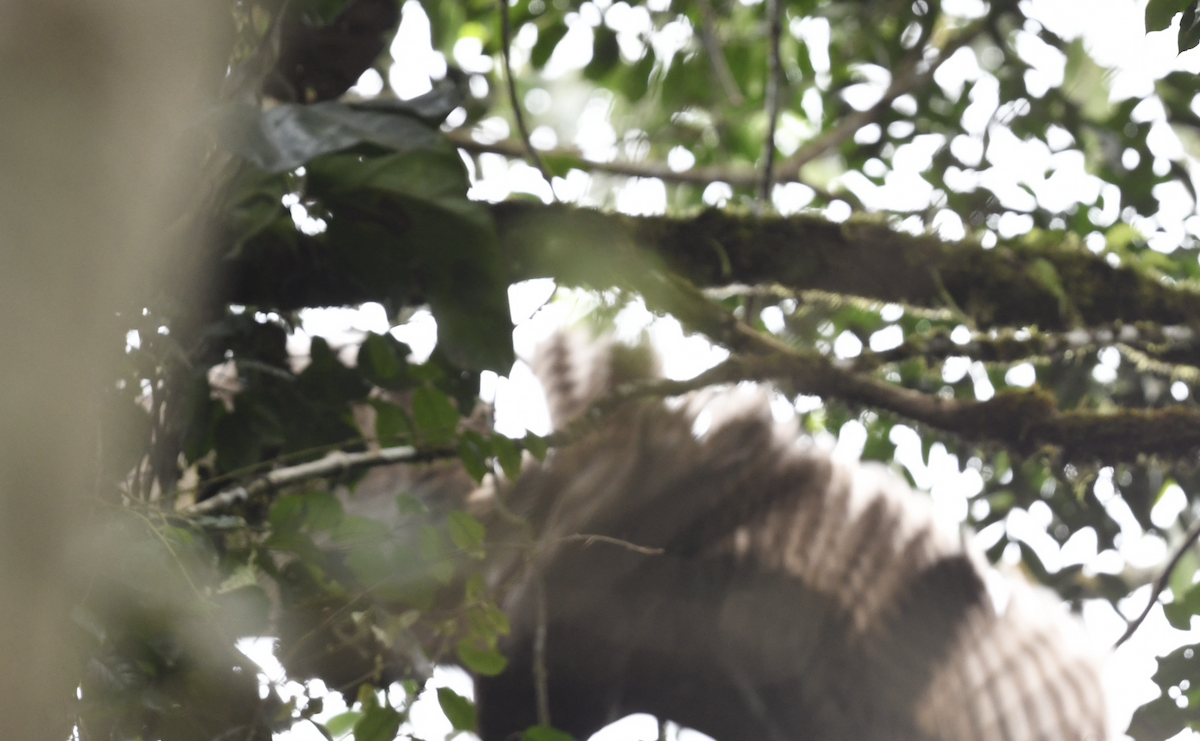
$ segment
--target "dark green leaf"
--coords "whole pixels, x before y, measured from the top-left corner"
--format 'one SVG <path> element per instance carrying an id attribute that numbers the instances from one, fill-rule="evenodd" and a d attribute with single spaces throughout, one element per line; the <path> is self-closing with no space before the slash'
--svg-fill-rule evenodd
<path id="1" fill-rule="evenodd" d="M 443 712 L 456 731 L 474 732 L 477 724 L 476 711 L 474 705 L 468 700 L 459 695 L 451 689 L 442 687 L 437 690 L 438 700 Z"/>
<path id="2" fill-rule="evenodd" d="M 459 420 L 459 412 L 445 394 L 435 389 L 425 387 L 416 389 L 413 398 L 413 417 L 417 428 L 428 443 L 444 443 L 452 439 Z"/>
<path id="3" fill-rule="evenodd" d="M 1200 585 L 1195 585 L 1181 596 L 1177 596 L 1173 602 L 1164 606 L 1164 613 L 1173 627 L 1182 630 L 1189 630 L 1191 625 L 1191 617 L 1200 613 Z"/>
<path id="4" fill-rule="evenodd" d="M 358 357 L 358 365 L 370 378 L 385 382 L 396 378 L 402 370 L 402 360 L 398 355 L 393 344 L 388 342 L 385 337 L 374 333 L 368 333 L 359 350 Z"/>
<path id="5" fill-rule="evenodd" d="M 305 497 L 300 495 L 289 495 L 280 498 L 272 505 L 269 515 L 269 519 L 274 533 L 285 533 L 299 530 L 305 521 Z"/>
<path id="6" fill-rule="evenodd" d="M 598 80 L 605 76 L 620 60 L 620 49 L 615 32 L 604 25 L 594 30 L 593 52 L 592 59 L 584 68 L 584 75 L 587 79 Z"/>
<path id="7" fill-rule="evenodd" d="M 1181 20 L 1178 38 L 1178 47 L 1180 53 L 1195 47 L 1200 41 L 1200 15 L 1197 11 L 1197 2 L 1195 0 L 1185 9 Z"/>
<path id="8" fill-rule="evenodd" d="M 491 451 L 489 442 L 476 432 L 472 430 L 467 430 L 462 435 L 459 442 L 459 457 L 468 473 L 477 483 L 481 482 L 483 477 L 488 471 L 486 460 L 490 455 Z"/>
<path id="9" fill-rule="evenodd" d="M 372 399 L 370 403 L 376 413 L 375 429 L 376 433 L 376 438 L 381 446 L 388 447 L 411 442 L 413 433 L 413 425 L 406 411 L 391 403 L 378 399 Z"/>
<path id="10" fill-rule="evenodd" d="M 411 300 L 410 291 L 416 290 L 429 304 L 438 324 L 439 349 L 462 368 L 507 371 L 512 364 L 511 323 L 495 228 L 488 208 L 465 197 L 469 184 L 465 168 L 456 150 L 448 144 L 440 149 L 366 158 L 356 154 L 328 155 L 308 164 L 308 184 L 311 191 L 336 211 L 344 209 L 355 215 L 370 215 L 370 219 L 346 218 L 332 220 L 325 239 L 352 261 L 357 278 L 403 304 Z M 405 285 L 419 276 L 420 286 Z"/>
<path id="11" fill-rule="evenodd" d="M 568 30 L 564 23 L 556 23 L 547 27 L 539 28 L 538 38 L 531 52 L 530 61 L 536 69 L 541 69 L 548 61 L 558 43 L 566 34 Z"/>
<path id="12" fill-rule="evenodd" d="M 459 641 L 456 647 L 456 651 L 459 658 L 470 671 L 483 676 L 496 676 L 502 673 L 508 664 L 506 658 L 493 648 L 480 648 L 473 639 L 466 638 Z"/>
<path id="13" fill-rule="evenodd" d="M 1175 15 L 1184 10 L 1191 0 L 1149 0 L 1145 10 L 1145 27 L 1147 32 L 1161 31 L 1169 27 Z"/>

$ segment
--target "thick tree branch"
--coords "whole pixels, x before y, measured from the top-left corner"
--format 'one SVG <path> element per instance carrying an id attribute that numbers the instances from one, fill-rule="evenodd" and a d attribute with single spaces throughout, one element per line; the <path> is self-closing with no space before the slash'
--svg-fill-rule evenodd
<path id="1" fill-rule="evenodd" d="M 1067 330 L 1079 323 L 1092 326 L 1150 321 L 1165 325 L 1200 323 L 1200 293 L 1124 266 L 1116 268 L 1080 247 L 1048 238 L 1009 243 L 987 250 L 971 242 L 944 242 L 931 235 L 915 236 L 895 231 L 880 221 L 854 219 L 839 225 L 811 215 L 776 218 L 709 210 L 691 218 L 631 217 L 572 208 L 508 202 L 493 207 L 502 243 L 514 266 L 514 279 L 550 276 L 591 285 L 604 280 L 627 255 L 612 245 L 631 243 L 653 255 L 664 267 L 702 288 L 734 284 L 780 285 L 793 290 L 820 290 L 916 306 L 944 307 L 948 298 L 979 327 L 1036 326 L 1046 330 Z M 585 241 L 556 239 L 553 233 L 586 236 Z"/>
<path id="2" fill-rule="evenodd" d="M 1052 396 L 1041 390 L 1005 390 L 985 402 L 947 399 L 888 383 L 869 376 L 837 368 L 824 356 L 793 351 L 754 355 L 734 355 L 721 364 L 688 381 L 659 381 L 623 386 L 599 402 L 601 410 L 631 398 L 677 396 L 710 386 L 748 381 L 769 381 L 784 384 L 789 390 L 888 411 L 913 421 L 973 441 L 998 443 L 1027 455 L 1047 446 L 1058 450 L 1064 461 L 1088 462 L 1102 460 L 1109 463 L 1136 460 L 1141 454 L 1181 457 L 1200 448 L 1200 410 L 1181 406 L 1152 410 L 1121 410 L 1113 413 L 1059 411 Z"/>
<path id="3" fill-rule="evenodd" d="M 882 222 L 857 219 L 839 225 L 812 215 L 781 218 L 709 210 L 690 218 L 632 217 L 564 206 L 509 202 L 492 206 L 509 281 L 551 276 L 565 283 L 606 288 L 621 280 L 621 272 L 650 260 L 702 288 L 733 285 L 778 285 L 794 291 L 818 290 L 922 307 L 945 307 L 948 298 L 980 328 L 1037 326 L 1045 331 L 1070 330 L 1079 322 L 1089 326 L 1152 322 L 1161 325 L 1200 325 L 1200 293 L 1185 286 L 1172 285 L 1130 266 L 1114 267 L 1080 247 L 1048 238 L 1007 243 L 987 251 L 973 242 L 944 242 L 931 235 L 915 236 L 894 231 Z M 297 234 L 286 243 L 260 242 L 237 258 L 219 264 L 219 301 L 289 310 L 312 306 L 351 305 L 371 301 L 395 301 L 378 282 L 367 283 L 344 252 L 328 248 L 321 238 Z M 403 233 L 407 217 L 398 211 L 395 228 Z M 418 304 L 423 297 L 410 293 L 405 301 Z M 1191 363 L 1163 354 L 1163 361 Z"/>
<path id="4" fill-rule="evenodd" d="M 777 285 L 793 291 L 817 290 L 920 307 L 945 307 L 948 299 L 979 328 L 1036 326 L 1045 331 L 1145 322 L 1163 325 L 1200 326 L 1200 293 L 1187 286 L 1171 284 L 1131 266 L 1114 267 L 1080 247 L 1047 237 L 1008 243 L 987 251 L 973 242 L 944 242 L 931 235 L 915 236 L 894 231 L 881 221 L 855 219 L 838 225 L 813 215 L 782 218 L 709 210 L 690 218 L 632 217 L 558 205 L 509 202 L 492 206 L 508 281 L 551 276 L 566 284 L 606 288 L 620 281 L 622 271 L 647 259 L 703 288 L 743 285 Z M 355 305 L 369 301 L 396 302 L 386 283 L 358 271 L 353 256 L 327 246 L 324 239 L 296 233 L 285 242 L 268 235 L 234 259 L 220 262 L 214 300 L 286 311 L 311 306 Z M 1189 353 L 1172 353 L 1162 347 L 1152 354 L 1167 362 L 1194 364 Z M 403 235 L 409 217 L 397 209 L 394 226 L 384 226 Z M 403 301 L 418 304 L 424 298 L 411 290 Z M 332 218 L 355 218 L 354 214 L 336 212 Z"/>

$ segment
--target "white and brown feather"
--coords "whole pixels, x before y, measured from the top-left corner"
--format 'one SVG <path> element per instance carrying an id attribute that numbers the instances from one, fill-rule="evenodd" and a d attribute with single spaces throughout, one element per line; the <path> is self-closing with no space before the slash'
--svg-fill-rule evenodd
<path id="1" fill-rule="evenodd" d="M 549 691 L 556 724 L 581 735 L 626 712 L 645 711 L 692 726 L 725 741 L 756 738 L 885 741 L 1106 741 L 1106 713 L 1096 660 L 1066 639 L 1078 627 L 1043 590 L 1013 581 L 1005 610 L 997 609 L 985 586 L 987 564 L 964 549 L 962 536 L 939 528 L 928 500 L 881 466 L 837 464 L 789 425 L 773 421 L 765 388 L 740 387 L 723 392 L 699 394 L 670 409 L 661 402 L 631 401 L 579 442 L 555 452 L 545 465 L 526 474 L 506 497 L 539 531 L 549 610 Z M 555 425 L 562 428 L 614 382 L 611 346 L 563 334 L 549 342 L 535 363 L 548 393 Z M 531 585 L 513 591 L 506 606 L 513 619 L 509 674 L 480 684 L 481 726 L 486 741 L 499 738 L 528 720 L 529 685 L 519 674 L 530 671 L 527 649 L 535 628 Z M 583 547 L 565 536 L 592 532 L 665 551 L 652 557 L 611 546 Z M 660 674 L 690 676 L 696 687 L 665 686 Z M 692 432 L 701 413 L 713 418 L 703 435 Z"/>

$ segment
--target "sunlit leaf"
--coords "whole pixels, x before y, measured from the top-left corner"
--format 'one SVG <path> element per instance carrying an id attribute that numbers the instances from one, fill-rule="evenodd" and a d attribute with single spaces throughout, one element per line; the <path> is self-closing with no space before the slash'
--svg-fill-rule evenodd
<path id="1" fill-rule="evenodd" d="M 402 715 L 390 707 L 376 706 L 367 710 L 355 724 L 353 729 L 355 741 L 392 741 L 396 736 L 403 719 Z"/>

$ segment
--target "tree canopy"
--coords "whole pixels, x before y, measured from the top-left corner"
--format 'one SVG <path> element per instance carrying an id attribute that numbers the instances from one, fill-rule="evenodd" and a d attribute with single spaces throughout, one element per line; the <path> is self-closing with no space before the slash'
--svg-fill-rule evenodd
<path id="1" fill-rule="evenodd" d="M 140 292 L 122 310 L 126 362 L 105 397 L 114 429 L 101 431 L 96 509 L 115 542 L 73 611 L 81 657 L 72 723 L 80 739 L 262 739 L 303 723 L 328 738 L 394 739 L 433 664 L 455 662 L 484 677 L 504 670 L 497 642 L 508 629 L 495 589 L 479 576 L 495 554 L 465 498 L 473 482 L 518 476 L 523 455 L 542 457 L 570 435 L 510 437 L 495 431 L 479 382 L 509 374 L 515 361 L 508 287 L 535 278 L 591 298 L 589 322 L 600 328 L 637 303 L 729 352 L 701 375 L 622 385 L 594 409 L 631 396 L 669 397 L 716 384 L 771 381 L 817 439 L 857 440 L 863 459 L 885 462 L 917 484 L 935 457 L 950 455 L 959 486 L 941 504 L 976 532 L 990 559 L 1014 565 L 1076 607 L 1095 600 L 1123 605 L 1134 631 L 1142 607 L 1162 601 L 1170 624 L 1185 629 L 1200 610 L 1199 570 L 1200 270 L 1193 158 L 1200 155 L 1200 66 L 1194 53 L 1138 77 L 1112 70 L 1091 39 L 1046 3 L 972 0 L 618 0 L 239 0 L 229 5 L 228 66 L 203 82 L 213 106 L 194 127 L 196 186 L 168 236 L 189 246 L 162 284 L 190 289 Z M 1159 660 L 1160 696 L 1136 712 L 1129 734 L 1151 741 L 1200 725 L 1200 671 L 1188 645 Z M 437 348 L 421 359 L 394 332 L 367 331 L 341 347 L 300 331 L 307 308 L 379 304 L 393 329 L 426 309 L 437 322 Z M 1125 28 L 1128 44 L 1175 54 L 1200 40 L 1195 3 L 1154 0 L 1124 13 L 1146 26 Z M 261 683 L 236 641 L 269 635 L 296 692 Z M 407 463 L 383 511 L 354 504 L 374 468 Z M 443 687 L 437 697 L 454 730 L 474 729 L 471 702 Z M 346 694 L 350 709 L 330 719 L 319 688 Z M 561 738 L 540 725 L 525 734 L 532 741 Z M 897 450 L 918 440 L 917 464 Z M 1081 0 L 1066 15 L 1091 13 Z"/>

